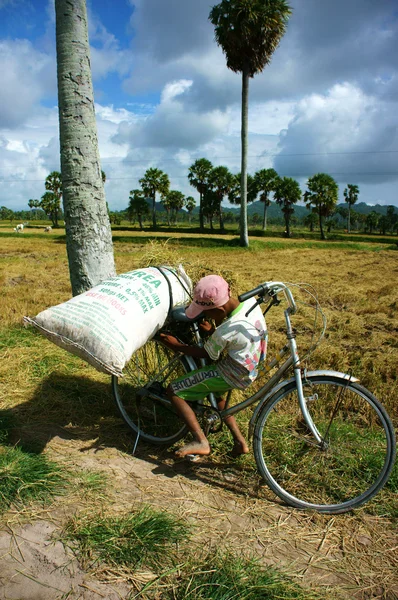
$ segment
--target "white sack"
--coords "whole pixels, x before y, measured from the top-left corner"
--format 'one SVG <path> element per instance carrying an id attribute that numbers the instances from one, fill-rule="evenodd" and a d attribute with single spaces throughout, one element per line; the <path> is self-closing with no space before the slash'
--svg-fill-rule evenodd
<path id="1" fill-rule="evenodd" d="M 40 312 L 35 318 L 24 317 L 24 322 L 34 326 L 49 339 L 57 345 L 87 361 L 99 371 L 120 376 L 125 365 L 130 359 L 133 353 L 146 343 L 164 325 L 170 308 L 189 303 L 192 284 L 181 265 L 178 270 L 167 267 L 151 267 L 137 270 L 122 274 L 103 282 L 86 292 L 74 297 L 68 301 Z"/>

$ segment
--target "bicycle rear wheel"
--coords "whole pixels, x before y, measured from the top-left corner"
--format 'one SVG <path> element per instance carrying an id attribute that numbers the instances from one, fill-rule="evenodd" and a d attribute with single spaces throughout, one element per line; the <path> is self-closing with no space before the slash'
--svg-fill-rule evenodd
<path id="1" fill-rule="evenodd" d="M 169 383 L 190 370 L 189 365 L 184 356 L 178 355 L 155 340 L 151 340 L 135 353 L 127 364 L 123 372 L 123 378 L 112 377 L 112 390 L 118 408 L 122 417 L 131 430 L 144 441 L 157 445 L 171 445 L 187 434 L 187 428 L 173 410 L 170 401 L 166 398 L 165 389 Z M 150 393 L 163 397 L 162 401 Z"/>
<path id="2" fill-rule="evenodd" d="M 395 460 L 395 437 L 392 424 L 385 410 L 374 396 L 363 387 L 342 377 L 321 375 L 309 377 L 304 387 L 308 410 L 324 442 L 319 445 L 309 430 L 299 407 L 297 391 L 295 382 L 290 382 L 282 388 L 269 400 L 260 413 L 256 422 L 253 442 L 255 458 L 259 472 L 273 491 L 288 504 L 295 507 L 310 509 L 326 513 L 342 513 L 357 507 L 372 498 L 387 482 Z"/>

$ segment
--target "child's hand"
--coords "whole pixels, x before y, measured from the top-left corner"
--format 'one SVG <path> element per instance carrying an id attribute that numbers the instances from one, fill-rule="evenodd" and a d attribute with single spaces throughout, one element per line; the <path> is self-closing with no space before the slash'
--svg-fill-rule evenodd
<path id="1" fill-rule="evenodd" d="M 215 329 L 213 325 L 207 321 L 205 320 L 198 325 L 203 333 L 208 334 L 213 333 L 214 329 Z"/>
<path id="2" fill-rule="evenodd" d="M 160 332 L 159 336 L 162 343 L 168 347 L 172 349 L 175 349 L 181 345 L 179 341 L 173 336 L 169 334 L 161 333 Z"/>

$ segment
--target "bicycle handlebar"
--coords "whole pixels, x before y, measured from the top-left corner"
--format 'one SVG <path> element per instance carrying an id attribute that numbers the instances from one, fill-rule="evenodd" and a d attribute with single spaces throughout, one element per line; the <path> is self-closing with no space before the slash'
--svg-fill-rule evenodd
<path id="1" fill-rule="evenodd" d="M 255 296 L 260 296 L 264 298 L 268 295 L 277 294 L 283 292 L 287 300 L 292 314 L 296 312 L 297 308 L 291 291 L 283 282 L 265 282 L 255 288 L 238 296 L 239 301 L 243 302 Z"/>

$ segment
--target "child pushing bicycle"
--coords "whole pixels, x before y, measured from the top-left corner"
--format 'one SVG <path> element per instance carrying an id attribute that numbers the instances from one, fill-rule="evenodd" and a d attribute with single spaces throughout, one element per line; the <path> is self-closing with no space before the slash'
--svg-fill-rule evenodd
<path id="1" fill-rule="evenodd" d="M 167 389 L 167 394 L 180 418 L 185 422 L 194 439 L 176 452 L 177 458 L 189 455 L 208 455 L 211 451 L 210 445 L 189 402 L 202 400 L 210 393 L 214 393 L 219 410 L 224 410 L 226 400 L 222 397 L 231 389 L 245 389 L 256 379 L 258 372 L 258 365 L 265 357 L 267 345 L 267 332 L 264 317 L 259 306 L 253 306 L 253 299 L 242 302 L 231 296 L 228 283 L 219 275 L 210 275 L 201 279 L 194 288 L 192 303 L 186 309 L 187 318 L 193 319 L 201 314 L 214 320 L 216 328 L 205 320 L 200 325 L 202 331 L 209 336 L 203 347 L 186 345 L 169 334 L 160 334 L 161 342 L 174 351 L 196 358 L 208 359 L 209 365 L 188 373 L 172 382 Z M 225 418 L 225 423 L 231 432 L 234 442 L 231 455 L 235 457 L 250 451 L 233 415 Z"/>

